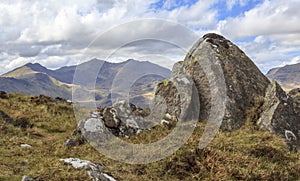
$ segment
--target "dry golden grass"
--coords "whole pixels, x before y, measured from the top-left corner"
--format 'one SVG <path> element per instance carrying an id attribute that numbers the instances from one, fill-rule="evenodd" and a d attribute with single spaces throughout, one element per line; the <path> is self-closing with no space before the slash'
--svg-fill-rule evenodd
<path id="1" fill-rule="evenodd" d="M 30 97 L 17 94 L 10 94 L 8 99 L 0 99 L 0 110 L 2 110 L 15 119 L 22 117 L 26 118 L 35 126 L 23 130 L 6 123 L 0 118 L 0 180 L 20 180 L 23 175 L 27 175 L 42 180 L 87 180 L 89 179 L 85 171 L 75 169 L 70 166 L 65 165 L 58 159 L 63 158 L 74 157 L 91 161 L 95 163 L 101 163 L 104 167 L 104 171 L 119 180 L 296 180 L 300 178 L 300 170 L 299 153 L 289 153 L 282 139 L 275 136 L 269 133 L 255 130 L 250 122 L 242 128 L 232 132 L 219 132 L 211 143 L 205 149 L 201 150 L 196 149 L 204 129 L 206 123 L 199 123 L 189 140 L 176 152 L 163 160 L 145 165 L 131 165 L 112 160 L 104 156 L 88 144 L 86 144 L 68 149 L 64 145 L 64 141 L 72 132 L 76 127 L 77 123 L 72 112 L 73 110 L 72 106 L 65 103 L 58 103 L 51 101 L 47 101 L 37 104 L 30 101 Z M 147 143 L 155 141 L 164 136 L 172 129 L 162 126 L 157 126 L 151 130 L 130 138 L 129 142 L 138 143 Z M 20 148 L 21 143 L 31 144 L 33 148 Z"/>

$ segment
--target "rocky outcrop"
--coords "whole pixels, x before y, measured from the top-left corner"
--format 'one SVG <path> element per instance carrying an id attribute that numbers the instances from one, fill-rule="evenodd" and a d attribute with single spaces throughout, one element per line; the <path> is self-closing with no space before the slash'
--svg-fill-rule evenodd
<path id="1" fill-rule="evenodd" d="M 297 89 L 294 89 L 289 92 L 289 96 L 293 99 L 294 108 L 296 113 L 300 115 L 300 88 L 295 88 Z"/>
<path id="2" fill-rule="evenodd" d="M 164 117 L 161 115 L 169 115 L 170 119 L 184 121 L 197 120 L 200 108 L 198 93 L 193 80 L 185 74 L 183 67 L 183 62 L 179 62 L 174 64 L 171 77 L 169 80 L 165 80 L 157 85 L 154 101 L 154 106 L 151 114 L 156 116 Z"/>
<path id="3" fill-rule="evenodd" d="M 145 111 L 125 101 L 121 101 L 116 103 L 112 106 L 106 107 L 98 112 L 92 112 L 89 118 L 80 121 L 78 125 L 78 129 L 79 130 L 75 131 L 76 135 L 70 136 L 72 137 L 66 140 L 65 145 L 69 147 L 74 146 L 80 145 L 80 144 L 84 143 L 83 139 L 75 139 L 74 137 L 78 137 L 77 133 L 83 136 L 86 141 L 92 142 L 96 140 L 99 142 L 104 142 L 110 140 L 114 136 L 128 137 L 139 133 L 143 129 L 147 128 L 147 122 L 145 122 L 143 118 L 148 115 Z M 152 123 L 148 123 L 149 125 Z"/>
<path id="4" fill-rule="evenodd" d="M 103 169 L 101 165 L 95 164 L 91 162 L 86 160 L 82 160 L 77 158 L 67 158 L 65 159 L 60 159 L 60 161 L 64 161 L 64 163 L 72 165 L 74 168 L 78 169 L 82 169 L 86 170 L 88 174 L 91 178 L 94 181 L 116 181 L 113 177 L 103 172 Z"/>
<path id="5" fill-rule="evenodd" d="M 285 138 L 291 150 L 295 150 L 300 148 L 300 115 L 295 111 L 293 98 L 287 95 L 276 81 L 274 83 L 269 85 L 264 99 L 264 103 L 262 107 L 262 112 L 260 117 L 257 123 L 260 129 L 264 129 L 268 130 Z"/>
<path id="6" fill-rule="evenodd" d="M 211 33 L 203 36 L 192 48 L 187 55 L 184 61 L 184 68 L 187 75 L 191 76 L 194 81 L 198 91 L 201 105 L 200 116 L 200 120 L 207 120 L 210 115 L 210 111 L 212 107 L 212 99 L 213 95 L 216 91 L 214 87 L 211 86 L 217 78 L 224 78 L 225 86 L 222 88 L 219 84 L 219 89 L 225 89 L 226 100 L 224 103 L 226 107 L 222 125 L 222 130 L 230 130 L 241 127 L 245 123 L 246 117 L 246 111 L 253 106 L 254 99 L 255 97 L 264 96 L 265 91 L 269 84 L 269 80 L 264 76 L 250 59 L 246 56 L 244 52 L 231 42 L 220 35 Z M 214 69 L 214 65 L 219 65 L 222 70 Z M 212 78 L 209 77 L 213 72 L 217 75 Z"/>

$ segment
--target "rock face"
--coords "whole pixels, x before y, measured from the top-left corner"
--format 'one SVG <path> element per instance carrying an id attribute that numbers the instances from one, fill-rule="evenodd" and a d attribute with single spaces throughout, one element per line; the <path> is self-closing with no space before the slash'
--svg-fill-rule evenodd
<path id="1" fill-rule="evenodd" d="M 103 112 L 99 114 L 103 117 L 104 126 L 105 125 L 114 135 L 119 136 L 129 136 L 137 133 L 141 130 L 145 128 L 146 126 L 144 122 L 143 117 L 147 115 L 143 110 L 136 107 L 136 106 L 125 101 L 118 101 L 120 102 L 116 102 L 113 106 L 111 106 L 104 108 Z"/>
<path id="2" fill-rule="evenodd" d="M 293 100 L 294 108 L 296 113 L 300 115 L 300 88 L 295 88 L 297 89 L 294 89 L 289 92 L 289 96 L 291 96 Z"/>
<path id="3" fill-rule="evenodd" d="M 258 121 L 257 124 L 261 129 L 265 129 L 277 134 L 285 138 L 291 150 L 295 150 L 300 148 L 300 115 L 296 111 L 294 105 L 293 98 L 289 96 L 285 93 L 277 82 L 275 82 L 269 86 L 266 92 L 264 103 L 262 107 L 262 111 L 261 116 Z"/>
<path id="4" fill-rule="evenodd" d="M 165 80 L 157 85 L 157 88 L 155 94 L 154 103 L 153 114 L 162 115 L 166 114 L 174 120 L 179 120 L 184 121 L 190 119 L 196 120 L 199 113 L 200 106 L 198 94 L 193 80 L 184 73 L 183 62 L 178 62 L 173 66 L 171 78 L 169 80 Z"/>
<path id="5" fill-rule="evenodd" d="M 211 105 L 210 103 L 214 92 L 210 85 L 211 85 L 213 80 L 209 80 L 208 75 L 209 77 L 211 67 L 212 66 L 205 62 L 209 61 L 212 64 L 217 64 L 221 66 L 222 72 L 219 72 L 220 76 L 224 76 L 226 96 L 225 106 L 226 105 L 225 115 L 223 119 L 222 128 L 224 130 L 230 130 L 241 127 L 244 123 L 246 119 L 246 111 L 253 106 L 254 99 L 255 97 L 264 96 L 266 88 L 267 88 L 270 82 L 259 70 L 253 62 L 246 56 L 244 52 L 231 42 L 223 37 L 219 35 L 211 33 L 203 36 L 192 48 L 187 55 L 184 61 L 184 67 L 188 75 L 191 76 L 194 81 L 198 91 L 201 105 L 200 116 L 200 120 L 207 120 L 209 116 Z"/>

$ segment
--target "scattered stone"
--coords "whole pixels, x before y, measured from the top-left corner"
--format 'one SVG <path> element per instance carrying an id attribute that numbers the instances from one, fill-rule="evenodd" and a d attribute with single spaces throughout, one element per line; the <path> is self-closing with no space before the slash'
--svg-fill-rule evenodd
<path id="1" fill-rule="evenodd" d="M 72 165 L 74 168 L 79 169 L 85 169 L 90 177 L 91 177 L 93 181 L 116 181 L 113 177 L 105 173 L 103 173 L 103 170 L 101 165 L 95 164 L 91 162 L 86 160 L 82 160 L 77 158 L 67 158 L 65 159 L 60 159 L 60 161 L 64 161 L 64 163 Z"/>
<path id="2" fill-rule="evenodd" d="M 32 146 L 28 144 L 21 144 L 20 146 L 23 148 L 31 148 Z"/>
<path id="3" fill-rule="evenodd" d="M 164 125 L 169 125 L 170 123 L 170 122 L 163 119 L 162 121 L 161 119 L 161 124 Z"/>
<path id="4" fill-rule="evenodd" d="M 166 114 L 165 115 L 166 120 L 167 119 L 172 120 L 174 118 L 168 113 Z"/>
<path id="5" fill-rule="evenodd" d="M 34 179 L 25 175 L 25 176 L 22 177 L 22 181 L 38 181 Z"/>

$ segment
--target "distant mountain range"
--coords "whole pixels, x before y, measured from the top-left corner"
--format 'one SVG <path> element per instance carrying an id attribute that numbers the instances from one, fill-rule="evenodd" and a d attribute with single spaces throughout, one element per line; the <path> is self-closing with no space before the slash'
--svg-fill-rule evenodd
<path id="1" fill-rule="evenodd" d="M 299 88 L 300 86 L 300 63 L 297 64 L 289 65 L 288 65 L 281 67 L 274 68 L 269 71 L 266 75 L 270 80 L 274 80 L 276 81 L 287 91 L 291 90 L 295 88 Z"/>
<path id="2" fill-rule="evenodd" d="M 0 90 L 8 92 L 17 92 L 32 95 L 39 95 L 41 94 L 53 97 L 61 97 L 67 99 L 72 99 L 72 89 L 82 89 L 82 90 L 95 93 L 95 98 L 99 106 L 106 106 L 111 104 L 111 98 L 120 96 L 125 94 L 127 88 L 128 80 L 132 79 L 133 75 L 138 76 L 136 80 L 130 86 L 130 90 L 129 94 L 131 102 L 143 107 L 150 98 L 154 91 L 157 82 L 170 77 L 171 71 L 158 65 L 145 61 L 139 61 L 131 59 L 120 63 L 112 63 L 97 59 L 93 59 L 78 65 L 62 67 L 53 71 L 37 63 L 29 63 L 13 70 L 0 76 Z M 74 75 L 77 76 L 74 83 Z M 151 72 L 151 74 L 143 73 L 144 72 Z M 95 78 L 95 72 L 97 73 Z"/>

